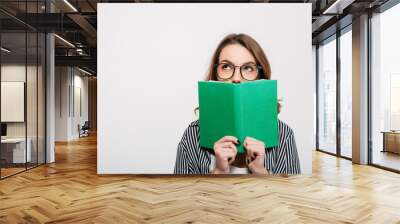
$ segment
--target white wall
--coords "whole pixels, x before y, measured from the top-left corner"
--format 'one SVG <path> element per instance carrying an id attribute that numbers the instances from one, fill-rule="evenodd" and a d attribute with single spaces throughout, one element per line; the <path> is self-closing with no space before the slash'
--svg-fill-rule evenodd
<path id="1" fill-rule="evenodd" d="M 55 141 L 67 141 L 79 138 L 78 128 L 78 124 L 83 125 L 84 122 L 88 120 L 88 80 L 87 76 L 83 76 L 84 74 L 75 68 L 69 67 L 56 67 L 55 94 Z M 80 96 L 81 103 L 78 102 L 79 98 L 77 97 L 79 88 L 81 92 L 81 98 Z M 79 113 L 79 109 L 75 105 L 82 105 L 82 113 Z"/>
<path id="2" fill-rule="evenodd" d="M 119 174 L 172 173 L 176 156 L 177 145 L 182 136 L 183 132 L 190 122 L 196 119 L 192 110 L 197 106 L 197 81 L 203 79 L 213 52 L 221 39 L 229 33 L 247 33 L 256 39 L 261 45 L 269 58 L 272 68 L 272 78 L 278 80 L 278 95 L 283 101 L 283 108 L 279 117 L 293 128 L 298 148 L 303 173 L 311 174 L 311 152 L 315 145 L 313 96 L 315 85 L 311 57 L 311 4 L 203 4 L 146 4 L 98 4 L 98 174 Z"/>
<path id="3" fill-rule="evenodd" d="M 74 96 L 72 96 L 74 99 L 74 103 L 73 101 L 74 107 L 71 109 L 75 112 L 73 114 L 72 112 L 71 127 L 72 127 L 71 131 L 71 135 L 75 138 L 79 138 L 79 133 L 77 128 L 78 124 L 83 125 L 85 121 L 88 121 L 88 77 L 86 76 L 81 76 L 84 74 L 79 71 L 80 70 L 75 70 L 74 73 L 74 84 L 73 82 L 74 90 Z"/>
<path id="4" fill-rule="evenodd" d="M 68 67 L 56 67 L 55 70 L 55 127 L 55 141 L 68 141 L 68 125 L 67 121 L 68 117 L 68 87 L 69 84 Z"/>

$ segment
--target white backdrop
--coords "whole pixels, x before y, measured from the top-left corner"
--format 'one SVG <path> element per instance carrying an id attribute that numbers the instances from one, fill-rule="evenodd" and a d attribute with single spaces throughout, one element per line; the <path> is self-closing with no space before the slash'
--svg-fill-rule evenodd
<path id="1" fill-rule="evenodd" d="M 203 79 L 215 48 L 225 35 L 232 33 L 246 33 L 258 41 L 265 51 L 272 67 L 272 79 L 278 79 L 278 95 L 284 102 L 279 118 L 291 126 L 294 131 L 301 163 L 302 173 L 311 174 L 311 153 L 314 145 L 313 97 L 315 83 L 312 71 L 311 50 L 311 4 L 220 3 L 156 4 L 147 3 L 137 4 L 106 3 L 98 5 L 98 174 L 164 174 L 173 173 L 177 147 L 184 131 L 190 122 L 196 119 L 193 109 L 198 105 L 197 94 L 197 81 Z"/>

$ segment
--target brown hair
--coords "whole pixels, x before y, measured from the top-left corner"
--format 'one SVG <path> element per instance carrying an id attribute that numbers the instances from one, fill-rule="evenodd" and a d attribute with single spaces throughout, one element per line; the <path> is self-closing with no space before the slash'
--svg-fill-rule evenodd
<path id="1" fill-rule="evenodd" d="M 206 82 L 212 80 L 217 81 L 216 71 L 214 66 L 219 63 L 219 57 L 221 52 L 223 48 L 227 46 L 227 45 L 238 44 L 246 48 L 253 56 L 256 60 L 256 63 L 262 67 L 262 69 L 257 79 L 265 79 L 269 80 L 271 77 L 271 68 L 268 60 L 262 48 L 253 38 L 246 34 L 241 33 L 239 34 L 230 34 L 225 37 L 219 44 L 216 49 L 212 57 L 205 79 Z M 278 100 L 278 113 L 280 112 L 281 106 Z M 195 114 L 197 109 L 199 107 L 195 108 Z"/>
<path id="2" fill-rule="evenodd" d="M 230 34 L 223 39 L 219 44 L 216 49 L 213 55 L 205 80 L 207 81 L 212 80 L 217 81 L 216 71 L 214 68 L 215 64 L 219 63 L 219 57 L 222 50 L 225 46 L 233 44 L 239 44 L 244 47 L 255 57 L 256 61 L 262 68 L 261 74 L 259 75 L 258 79 L 271 79 L 271 70 L 269 62 L 263 50 L 259 44 L 251 37 L 245 34 L 241 33 L 242 34 Z"/>

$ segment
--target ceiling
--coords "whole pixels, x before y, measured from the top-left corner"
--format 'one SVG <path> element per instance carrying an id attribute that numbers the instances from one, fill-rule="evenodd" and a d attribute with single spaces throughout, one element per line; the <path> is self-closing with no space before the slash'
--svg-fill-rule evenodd
<path id="1" fill-rule="evenodd" d="M 153 2 L 157 3 L 186 2 L 248 2 L 259 3 L 263 2 L 276 3 L 312 3 L 312 18 L 313 42 L 314 44 L 331 35 L 336 32 L 338 20 L 345 21 L 340 23 L 340 26 L 345 26 L 351 23 L 351 18 L 361 13 L 376 8 L 389 0 L 339 0 L 337 4 L 334 0 L 254 0 L 250 1 L 238 0 L 225 1 L 221 0 L 200 0 L 196 1 L 172 0 L 47 0 L 47 8 L 45 0 L 1 0 L 0 5 L 0 23 L 2 32 L 8 34 L 3 38 L 10 38 L 6 41 L 13 44 L 9 44 L 17 49 L 18 45 L 23 46 L 22 34 L 17 34 L 27 29 L 31 31 L 48 32 L 55 32 L 60 38 L 56 37 L 56 65 L 80 66 L 96 73 L 97 41 L 97 3 L 105 3 L 109 2 L 118 3 L 142 3 Z M 29 47 L 34 44 L 28 46 L 28 51 L 32 51 Z"/>

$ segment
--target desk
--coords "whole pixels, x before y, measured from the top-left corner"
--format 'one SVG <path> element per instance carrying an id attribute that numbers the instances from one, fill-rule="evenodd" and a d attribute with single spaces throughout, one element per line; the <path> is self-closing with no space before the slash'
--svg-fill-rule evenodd
<path id="1" fill-rule="evenodd" d="M 380 133 L 383 133 L 383 152 L 390 152 L 400 154 L 400 133 L 399 131 L 395 132 L 389 131 L 385 131 Z"/>
<path id="2" fill-rule="evenodd" d="M 7 138 L 5 139 L 1 139 L 2 149 L 1 156 L 9 163 L 20 163 L 31 162 L 31 146 L 32 142 L 30 138 L 26 139 L 28 143 L 26 149 L 26 155 L 25 152 L 25 138 Z M 27 159 L 27 161 L 24 160 Z"/>

